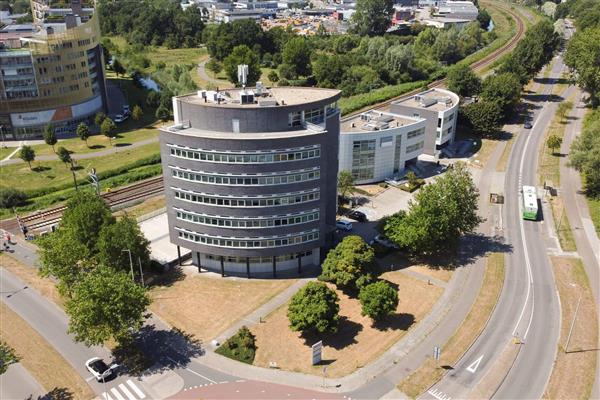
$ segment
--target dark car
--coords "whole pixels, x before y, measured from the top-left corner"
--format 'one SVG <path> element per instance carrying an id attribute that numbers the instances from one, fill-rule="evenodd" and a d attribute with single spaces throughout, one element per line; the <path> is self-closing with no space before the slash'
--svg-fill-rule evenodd
<path id="1" fill-rule="evenodd" d="M 532 124 L 529 122 L 525 122 L 524 124 L 524 128 L 526 129 L 530 129 L 532 128 Z"/>
<path id="2" fill-rule="evenodd" d="M 348 215 L 348 217 L 355 220 L 359 222 L 367 222 L 368 220 L 367 216 L 363 212 L 355 210 L 353 211 L 351 211 Z"/>

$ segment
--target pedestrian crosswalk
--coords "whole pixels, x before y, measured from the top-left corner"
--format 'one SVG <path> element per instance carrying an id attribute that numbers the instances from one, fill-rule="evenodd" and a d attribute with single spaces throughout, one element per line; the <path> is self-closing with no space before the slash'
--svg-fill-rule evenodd
<path id="1" fill-rule="evenodd" d="M 130 379 L 125 382 L 126 383 L 121 383 L 100 395 L 100 400 L 140 400 L 146 398 L 146 394 Z"/>

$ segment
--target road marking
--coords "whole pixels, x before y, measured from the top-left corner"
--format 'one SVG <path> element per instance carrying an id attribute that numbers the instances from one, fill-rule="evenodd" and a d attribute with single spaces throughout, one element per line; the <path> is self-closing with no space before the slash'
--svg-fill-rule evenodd
<path id="1" fill-rule="evenodd" d="M 137 400 L 137 399 L 128 389 L 124 384 L 119 384 L 119 386 L 118 386 L 125 395 L 126 395 L 129 400 Z"/>
<path id="2" fill-rule="evenodd" d="M 466 370 L 472 373 L 476 373 L 475 372 L 483 358 L 483 355 L 482 355 L 471 364 L 466 368 Z"/>
<path id="3" fill-rule="evenodd" d="M 431 395 L 438 400 L 449 400 L 453 399 L 451 397 L 446 395 L 442 392 L 437 390 L 438 389 L 431 389 L 427 392 Z"/>
<path id="4" fill-rule="evenodd" d="M 107 392 L 103 392 L 105 393 L 102 393 L 102 397 L 103 396 L 105 400 L 112 400 L 112 398 Z"/>
<path id="5" fill-rule="evenodd" d="M 96 378 L 93 376 L 91 376 L 85 379 L 87 381 L 85 382 L 90 382 L 92 380 Z"/>
<path id="6" fill-rule="evenodd" d="M 210 382 L 211 382 L 211 384 L 217 383 L 217 382 L 209 378 L 194 371 L 186 367 L 184 367 L 184 369 Z M 171 358 L 172 357 L 167 356 L 168 359 L 172 362 L 176 364 L 180 364 L 179 363 Z"/>
<path id="7" fill-rule="evenodd" d="M 116 388 L 112 388 L 111 391 L 113 395 L 118 399 L 116 400 L 125 400 L 124 398 L 119 392 Z"/>
<path id="8" fill-rule="evenodd" d="M 127 382 L 126 382 L 137 395 L 140 399 L 144 399 L 146 396 L 137 386 L 134 382 L 129 379 Z"/>

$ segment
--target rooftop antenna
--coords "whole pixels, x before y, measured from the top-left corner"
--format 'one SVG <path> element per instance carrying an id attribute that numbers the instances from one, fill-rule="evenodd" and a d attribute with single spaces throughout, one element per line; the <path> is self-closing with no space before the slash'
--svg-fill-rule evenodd
<path id="1" fill-rule="evenodd" d="M 243 86 L 241 87 L 245 90 L 246 85 L 247 81 L 248 71 L 248 65 L 244 64 L 240 64 L 242 65 L 238 65 L 238 82 Z"/>

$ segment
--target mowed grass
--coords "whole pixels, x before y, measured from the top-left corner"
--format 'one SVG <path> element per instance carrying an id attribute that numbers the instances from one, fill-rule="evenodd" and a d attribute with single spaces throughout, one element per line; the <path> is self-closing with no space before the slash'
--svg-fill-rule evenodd
<path id="1" fill-rule="evenodd" d="M 72 181 L 72 172 L 61 162 L 57 160 L 55 161 L 36 161 L 32 162 L 33 172 L 29 167 L 27 163 L 20 163 L 3 166 L 0 170 L 0 188 L 7 188 L 11 187 L 25 191 L 63 185 Z M 124 148 L 115 154 L 77 161 L 79 168 L 75 172 L 78 180 L 88 182 L 87 174 L 92 167 L 98 172 L 115 169 L 131 163 L 137 160 L 159 153 L 159 143 L 150 144 L 130 149 Z"/>
<path id="2" fill-rule="evenodd" d="M 58 352 L 35 330 L 7 306 L 0 302 L 0 312 L 2 316 L 2 322 L 0 326 L 0 337 L 14 349 L 20 358 L 20 362 L 42 386 L 45 390 L 64 389 L 70 393 L 73 399 L 93 399 L 94 394 L 90 387 Z"/>
<path id="3" fill-rule="evenodd" d="M 215 337 L 295 282 L 293 279 L 281 280 L 268 280 L 212 277 L 205 274 L 184 275 L 182 280 L 160 286 L 155 286 L 150 291 L 152 302 L 150 309 L 169 324 L 190 334 L 203 341 L 207 342 Z"/>
<path id="4" fill-rule="evenodd" d="M 483 330 L 496 304 L 503 286 L 505 269 L 504 264 L 504 253 L 493 253 L 488 256 L 484 280 L 476 299 L 468 315 L 454 334 L 442 348 L 440 361 L 436 362 L 432 357 L 428 357 L 426 361 L 415 371 L 397 386 L 402 392 L 411 398 L 416 398 L 426 390 L 442 378 L 446 370 L 440 366 L 446 365 L 453 366 Z"/>
<path id="5" fill-rule="evenodd" d="M 597 312 L 587 276 L 580 259 L 551 257 L 553 268 L 561 305 L 561 331 L 558 351 L 553 371 L 546 389 L 544 398 L 555 399 L 586 399 L 590 397 L 596 371 L 598 332 Z M 568 349 L 566 349 L 567 339 L 577 305 L 581 295 L 581 302 L 572 332 Z"/>
<path id="6" fill-rule="evenodd" d="M 120 133 L 117 138 L 112 139 L 112 144 L 108 137 L 98 134 L 90 137 L 86 142 L 78 138 L 73 138 L 60 140 L 54 147 L 57 149 L 62 146 L 66 148 L 74 154 L 82 154 L 108 150 L 114 147 L 126 147 L 134 143 L 145 140 L 156 139 L 157 141 L 160 131 L 155 127 L 151 127 Z M 40 144 L 32 146 L 37 156 L 55 155 L 51 146 L 44 144 Z"/>
<path id="7" fill-rule="evenodd" d="M 15 149 L 15 147 L 0 147 L 0 160 L 2 160 L 10 155 Z M 17 156 L 16 154 L 15 156 Z"/>
<path id="8" fill-rule="evenodd" d="M 147 214 L 165 207 L 166 205 L 166 200 L 164 195 L 160 195 L 145 200 L 138 204 L 122 209 L 118 211 L 113 214 L 117 217 L 127 215 L 132 218 L 138 218 Z"/>
<path id="9" fill-rule="evenodd" d="M 264 323 L 252 326 L 251 330 L 256 337 L 257 348 L 254 365 L 268 367 L 271 361 L 277 362 L 277 367 L 286 370 L 321 375 L 323 366 L 313 366 L 310 357 L 311 346 L 319 340 L 323 340 L 323 359 L 327 367 L 327 377 L 340 377 L 346 375 L 367 364 L 387 350 L 427 315 L 443 291 L 441 288 L 413 278 L 399 271 L 384 273 L 381 277 L 398 286 L 399 296 L 399 304 L 395 314 L 382 323 L 374 326 L 370 318 L 362 315 L 360 302 L 338 290 L 341 319 L 338 332 L 334 334 L 324 335 L 308 335 L 304 337 L 298 332 L 290 331 L 287 315 L 288 302 L 263 319 Z"/>
<path id="10" fill-rule="evenodd" d="M 600 235 L 600 199 L 597 199 L 587 198 L 587 202 L 590 214 L 597 234 Z"/>
<path id="11" fill-rule="evenodd" d="M 64 306 L 64 302 L 58 291 L 55 284 L 48 278 L 44 278 L 39 275 L 36 268 L 26 265 L 9 255 L 3 253 L 0 256 L 0 266 L 11 272 L 29 286 L 34 288 L 42 295 L 63 309 Z"/>

